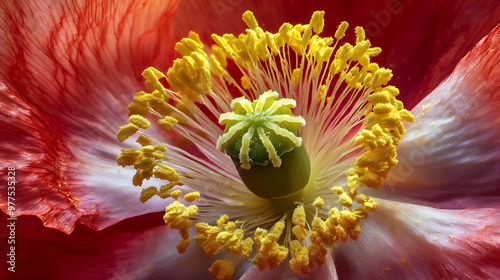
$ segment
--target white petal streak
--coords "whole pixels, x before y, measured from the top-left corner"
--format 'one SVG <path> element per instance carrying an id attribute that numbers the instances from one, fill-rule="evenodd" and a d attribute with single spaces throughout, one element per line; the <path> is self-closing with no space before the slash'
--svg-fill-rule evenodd
<path id="1" fill-rule="evenodd" d="M 361 225 L 362 231 L 357 241 L 349 240 L 345 243 L 340 243 L 333 250 L 337 269 L 342 272 L 341 279 L 442 279 L 492 279 L 493 275 L 499 275 L 500 271 L 498 264 L 500 257 L 500 226 L 498 222 L 500 215 L 497 209 L 463 210 L 445 210 L 378 199 L 379 205 L 376 211 Z"/>
<path id="2" fill-rule="evenodd" d="M 327 254 L 325 263 L 319 267 L 313 267 L 310 274 L 296 275 L 292 273 L 286 260 L 278 267 L 272 270 L 267 269 L 263 271 L 259 271 L 258 266 L 252 266 L 241 276 L 240 280 L 260 280 L 275 279 L 298 280 L 313 280 L 322 279 L 335 280 L 339 279 L 337 273 L 331 254 Z"/>
<path id="3" fill-rule="evenodd" d="M 500 58 L 500 27 L 498 27 L 478 44 L 459 64 L 451 76 L 411 111 L 416 120 L 408 128 L 398 152 L 399 164 L 392 170 L 386 190 L 394 191 L 394 195 L 402 199 L 422 201 L 430 205 L 449 208 L 484 207 L 486 203 L 496 205 L 500 194 L 500 122 L 500 66 L 498 62 Z"/>

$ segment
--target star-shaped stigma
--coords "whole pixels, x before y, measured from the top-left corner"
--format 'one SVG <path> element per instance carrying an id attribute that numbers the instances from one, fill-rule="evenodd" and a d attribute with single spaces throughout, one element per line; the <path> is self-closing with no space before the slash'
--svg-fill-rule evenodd
<path id="1" fill-rule="evenodd" d="M 280 157 L 284 154 L 302 145 L 302 139 L 299 135 L 298 128 L 305 125 L 305 121 L 303 117 L 299 116 L 294 116 L 291 109 L 296 107 L 296 101 L 292 99 L 279 99 L 279 94 L 274 91 L 268 91 L 260 95 L 256 101 L 251 102 L 244 97 L 234 99 L 231 103 L 232 112 L 222 114 L 219 119 L 219 123 L 226 126 L 224 133 L 217 141 L 217 150 L 223 151 L 227 154 L 240 160 L 241 168 L 246 169 L 250 169 L 252 164 L 267 165 L 270 161 L 276 169 L 281 166 L 282 161 Z"/>

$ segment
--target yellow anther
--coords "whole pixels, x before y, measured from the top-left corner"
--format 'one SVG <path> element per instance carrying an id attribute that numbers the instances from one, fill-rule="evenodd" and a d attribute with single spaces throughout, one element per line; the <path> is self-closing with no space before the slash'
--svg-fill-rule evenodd
<path id="1" fill-rule="evenodd" d="M 301 31 L 298 31 L 302 29 L 298 28 L 303 26 L 301 25 L 297 25 L 293 27 L 290 32 L 291 36 L 290 38 L 290 42 L 288 43 L 293 50 L 293 51 L 299 55 L 303 55 L 303 51 Z"/>
<path id="2" fill-rule="evenodd" d="M 300 206 L 295 208 L 293 214 L 292 219 L 292 223 L 299 226 L 304 227 L 305 225 L 306 220 L 306 216 L 304 206 Z"/>
<path id="3" fill-rule="evenodd" d="M 133 124 L 127 124 L 129 125 L 121 126 L 120 129 L 117 134 L 117 139 L 121 142 L 123 142 L 138 131 L 138 127 Z"/>
<path id="4" fill-rule="evenodd" d="M 301 47 L 300 53 L 298 54 L 302 54 L 306 47 L 310 44 L 312 35 L 312 29 L 310 25 L 308 25 L 306 29 L 304 31 L 301 38 L 300 39 L 299 43 Z"/>
<path id="5" fill-rule="evenodd" d="M 151 124 L 147 119 L 140 115 L 133 115 L 129 117 L 129 119 L 130 123 L 140 128 L 147 129 Z"/>
<path id="6" fill-rule="evenodd" d="M 276 45 L 277 47 L 281 47 L 290 42 L 291 36 L 291 31 L 293 28 L 293 26 L 292 25 L 288 23 L 284 23 L 280 28 L 277 34 L 275 39 Z"/>
<path id="7" fill-rule="evenodd" d="M 137 169 L 147 169 L 154 168 L 156 165 L 156 160 L 153 158 L 144 158 L 140 160 L 139 160 L 134 164 L 134 168 Z"/>
<path id="8" fill-rule="evenodd" d="M 151 154 L 152 153 L 155 151 L 155 147 L 150 145 L 143 147 L 139 150 L 143 153 Z"/>
<path id="9" fill-rule="evenodd" d="M 224 246 L 224 251 L 231 251 L 233 255 L 238 255 L 240 252 L 244 258 L 248 257 L 252 250 L 253 241 L 249 238 L 243 241 L 244 233 L 242 229 L 236 229 L 236 222 L 228 222 L 228 215 L 222 215 L 217 221 L 217 226 L 211 226 L 206 223 L 197 223 L 195 228 L 198 233 L 194 238 L 203 248 L 207 254 L 214 255 L 220 251 L 221 246 Z"/>
<path id="10" fill-rule="evenodd" d="M 365 30 L 361 27 L 359 26 L 355 28 L 356 38 L 356 44 L 360 43 L 364 41 L 365 41 Z"/>
<path id="11" fill-rule="evenodd" d="M 139 91 L 138 93 L 137 91 L 134 97 L 134 101 L 139 102 L 148 102 L 152 100 L 153 96 L 149 93 L 143 91 Z M 145 72 L 150 72 L 153 70 L 149 70 Z M 152 75 L 154 75 L 153 73 Z"/>
<path id="12" fill-rule="evenodd" d="M 334 37 L 338 40 L 342 39 L 345 35 L 345 33 L 349 25 L 346 21 L 343 21 L 339 26 L 337 29 Z"/>
<path id="13" fill-rule="evenodd" d="M 370 42 L 367 40 L 361 42 L 356 44 L 352 50 L 352 55 L 351 59 L 354 61 L 357 61 L 362 58 L 370 46 Z"/>
<path id="14" fill-rule="evenodd" d="M 345 192 L 343 193 L 339 196 L 339 203 L 346 207 L 351 207 L 352 205 L 352 200 Z"/>
<path id="15" fill-rule="evenodd" d="M 151 145 L 151 139 L 145 136 L 141 135 L 140 135 L 136 141 L 138 143 L 142 146 L 146 146 Z"/>
<path id="16" fill-rule="evenodd" d="M 255 30 L 258 26 L 257 20 L 252 12 L 247 10 L 243 15 L 243 21 L 246 23 L 249 28 Z"/>
<path id="17" fill-rule="evenodd" d="M 158 193 L 158 192 L 157 188 L 152 186 L 152 187 L 147 188 L 142 190 L 141 193 L 140 200 L 143 204 L 144 203 Z"/>
<path id="18" fill-rule="evenodd" d="M 368 71 L 374 73 L 379 69 L 379 67 L 377 63 L 371 63 L 365 67 L 366 71 Z"/>
<path id="19" fill-rule="evenodd" d="M 132 180 L 134 186 L 142 186 L 142 184 L 143 180 L 151 178 L 152 170 L 152 169 L 147 170 L 143 169 L 138 169 Z"/>
<path id="20" fill-rule="evenodd" d="M 368 201 L 369 198 L 363 194 L 359 194 L 361 195 L 356 196 L 355 201 L 359 203 L 359 204 L 363 204 Z"/>
<path id="21" fill-rule="evenodd" d="M 368 54 L 369 53 L 366 53 L 358 60 L 360 65 L 364 67 L 367 67 L 370 63 L 370 58 Z"/>
<path id="22" fill-rule="evenodd" d="M 280 52 L 277 45 L 276 46 L 275 35 L 269 32 L 265 32 L 265 37 L 266 45 L 270 48 L 273 53 L 273 54 L 278 55 Z"/>
<path id="23" fill-rule="evenodd" d="M 340 47 L 339 49 L 337 53 L 338 53 L 338 59 L 339 59 L 344 62 L 345 62 L 351 59 L 352 57 L 352 53 L 353 47 L 351 44 L 347 43 Z"/>
<path id="24" fill-rule="evenodd" d="M 299 35 L 300 34 L 303 33 L 309 26 L 308 24 L 302 25 L 304 24 L 298 24 L 294 26 L 293 25 L 293 29 L 297 31 Z"/>
<path id="25" fill-rule="evenodd" d="M 162 119 L 159 119 L 158 121 L 159 125 L 168 130 L 172 130 L 174 128 L 174 124 L 175 124 L 179 121 L 175 118 L 170 116 L 167 116 Z"/>
<path id="26" fill-rule="evenodd" d="M 138 161 L 142 154 L 138 149 L 131 148 L 129 149 L 122 149 L 121 151 L 121 155 L 117 157 L 117 162 L 120 166 L 124 167 L 133 165 Z"/>
<path id="27" fill-rule="evenodd" d="M 348 43 L 346 43 L 336 51 L 335 59 L 332 63 L 330 67 L 330 74 L 335 75 L 344 71 L 348 65 L 347 62 L 351 59 L 353 46 Z"/>
<path id="28" fill-rule="evenodd" d="M 167 151 L 167 148 L 164 146 L 160 144 L 156 145 L 154 145 L 153 148 L 154 150 L 152 151 L 156 151 L 163 152 Z"/>
<path id="29" fill-rule="evenodd" d="M 224 56 L 224 59 L 227 55 L 229 57 L 233 57 L 234 52 L 232 48 L 226 40 L 222 37 L 215 34 L 212 34 L 212 38 L 217 45 L 218 49 L 217 50 L 221 52 Z"/>
<path id="30" fill-rule="evenodd" d="M 212 48 L 212 50 L 213 54 L 222 67 L 226 67 L 227 65 L 227 63 L 226 54 L 222 48 L 217 45 L 213 45 Z"/>
<path id="31" fill-rule="evenodd" d="M 177 42 L 175 46 L 175 49 L 179 52 L 184 55 L 190 55 L 193 50 L 188 48 L 186 45 L 180 42 Z"/>
<path id="32" fill-rule="evenodd" d="M 373 79 L 372 86 L 375 88 L 379 87 L 386 84 L 392 78 L 393 74 L 392 75 L 392 70 L 383 68 L 379 68 L 375 73 Z"/>
<path id="33" fill-rule="evenodd" d="M 171 190 L 174 186 L 179 185 L 183 185 L 179 182 L 169 182 L 171 183 L 161 186 L 161 187 L 157 194 L 160 197 L 164 199 L 170 197 L 172 197 L 173 190 Z M 179 194 L 180 196 L 181 192 L 179 192 Z"/>
<path id="34" fill-rule="evenodd" d="M 234 272 L 234 268 L 233 264 L 229 261 L 225 260 L 216 260 L 209 269 L 210 272 L 219 280 L 230 280 Z"/>
<path id="35" fill-rule="evenodd" d="M 252 261 L 261 271 L 268 267 L 272 269 L 280 265 L 283 260 L 287 257 L 288 253 L 288 249 L 284 246 L 280 246 L 277 242 L 282 233 L 285 226 L 284 222 L 277 222 L 272 228 L 269 232 L 266 230 L 259 228 L 255 231 L 255 235 L 254 240 L 258 251 Z"/>
<path id="36" fill-rule="evenodd" d="M 296 86 L 298 85 L 299 81 L 300 73 L 301 69 L 299 68 L 295 68 L 297 69 L 294 69 L 292 73 L 292 77 L 293 85 Z"/>
<path id="37" fill-rule="evenodd" d="M 292 228 L 292 233 L 296 236 L 298 240 L 302 242 L 307 236 L 308 234 L 307 230 L 302 226 L 297 225 Z"/>
<path id="38" fill-rule="evenodd" d="M 195 205 L 190 205 L 189 207 L 185 207 L 182 203 L 176 201 L 166 207 L 164 218 L 164 222 L 168 224 L 169 228 L 174 229 L 178 229 L 182 236 L 185 240 L 189 238 L 189 233 L 188 228 L 192 225 L 192 221 L 189 218 L 197 214 L 199 208 Z"/>
<path id="39" fill-rule="evenodd" d="M 201 245 L 206 253 L 210 255 L 214 255 L 219 252 L 222 245 L 216 239 L 219 234 L 223 231 L 222 227 L 218 226 L 211 226 L 206 223 L 197 223 L 195 226 L 195 230 L 200 234 L 194 235 L 194 240 Z"/>
<path id="40" fill-rule="evenodd" d="M 249 81 L 246 76 L 242 76 L 241 79 L 241 84 L 243 88 L 243 89 L 247 90 L 251 89 L 251 85 Z"/>
<path id="41" fill-rule="evenodd" d="M 180 196 L 182 193 L 182 191 L 180 190 L 173 190 L 170 194 L 170 196 L 176 200 L 178 200 Z"/>
<path id="42" fill-rule="evenodd" d="M 234 230 L 233 228 L 233 230 L 222 232 L 218 234 L 216 239 L 219 243 L 224 244 L 224 250 L 228 252 L 231 251 L 233 255 L 238 255 L 243 249 L 243 243 L 244 245 L 243 239 L 244 235 L 243 230 L 239 229 Z"/>
<path id="43" fill-rule="evenodd" d="M 373 109 L 373 111 L 377 114 L 386 114 L 390 113 L 393 109 L 393 106 L 390 104 L 376 104 Z"/>
<path id="44" fill-rule="evenodd" d="M 255 45 L 255 51 L 258 57 L 263 61 L 265 61 L 269 59 L 270 54 L 265 38 L 261 38 Z"/>
<path id="45" fill-rule="evenodd" d="M 181 254 L 185 253 L 187 249 L 190 244 L 191 240 L 180 240 L 179 244 L 176 247 L 178 251 L 179 254 Z"/>
<path id="46" fill-rule="evenodd" d="M 202 40 L 201 42 L 199 35 L 196 32 L 192 31 L 191 30 L 188 36 L 188 38 L 192 39 L 193 40 L 198 44 L 199 48 L 203 48 L 204 44 L 203 46 Z"/>
<path id="47" fill-rule="evenodd" d="M 164 199 L 172 197 L 171 196 L 173 191 L 169 189 L 161 189 L 161 187 L 157 194 L 160 198 Z"/>
<path id="48" fill-rule="evenodd" d="M 384 104 L 386 103 L 390 103 L 391 99 L 390 96 L 387 91 L 380 91 L 372 94 L 368 97 L 368 101 L 374 105 L 376 105 L 380 103 Z"/>
<path id="49" fill-rule="evenodd" d="M 185 56 L 181 59 L 176 59 L 172 68 L 169 69 L 167 73 L 167 80 L 174 90 L 183 93 L 185 98 L 191 101 L 201 102 L 200 96 L 207 93 L 211 90 L 211 81 L 210 70 L 207 55 L 201 49 L 196 52 L 192 52 L 189 56 Z"/>
<path id="50" fill-rule="evenodd" d="M 156 69 L 152 67 L 148 67 L 150 68 L 145 69 L 142 74 L 143 76 L 146 80 L 146 87 L 150 90 L 157 90 L 162 94 L 166 94 L 165 88 L 163 86 L 159 81 L 160 78 L 164 78 L 166 77 L 163 73 Z"/>
<path id="51" fill-rule="evenodd" d="M 209 65 L 210 73 L 214 76 L 218 77 L 222 77 L 226 72 L 226 71 L 219 60 L 218 59 L 215 55 L 211 55 L 209 59 Z"/>
<path id="52" fill-rule="evenodd" d="M 309 274 L 311 269 L 309 265 L 309 253 L 307 247 L 302 247 L 298 240 L 293 240 L 290 244 L 291 259 L 289 262 L 290 267 L 292 272 L 297 275 L 305 274 Z"/>
<path id="53" fill-rule="evenodd" d="M 221 216 L 217 221 L 217 225 L 220 227 L 222 227 L 224 223 L 226 223 L 228 221 L 229 217 L 225 214 Z"/>
<path id="54" fill-rule="evenodd" d="M 144 102 L 134 101 L 134 102 L 128 105 L 129 113 L 129 115 L 133 115 L 135 114 L 142 115 L 146 115 L 149 111 L 149 104 L 148 102 Z"/>
<path id="55" fill-rule="evenodd" d="M 200 193 L 198 192 L 192 192 L 190 193 L 189 193 L 184 196 L 184 200 L 187 202 L 192 202 L 200 197 Z"/>
<path id="56" fill-rule="evenodd" d="M 313 205 L 315 207 L 321 209 L 324 205 L 324 200 L 320 197 L 318 197 L 314 200 Z"/>
<path id="57" fill-rule="evenodd" d="M 176 171 L 176 170 L 169 166 L 161 164 L 159 164 L 157 169 L 154 172 L 154 176 L 157 178 L 167 180 L 171 182 L 178 181 L 180 180 L 180 176 Z"/>
<path id="58" fill-rule="evenodd" d="M 381 53 L 382 49 L 379 47 L 372 47 L 374 48 L 369 48 L 366 52 L 366 54 L 370 56 L 371 57 L 375 56 Z"/>
<path id="59" fill-rule="evenodd" d="M 249 257 L 252 251 L 252 247 L 254 243 L 253 239 L 249 237 L 243 241 L 242 248 L 242 257 L 245 258 Z"/>
<path id="60" fill-rule="evenodd" d="M 344 192 L 343 187 L 337 186 L 334 187 L 332 187 L 331 190 L 333 193 L 340 195 Z"/>
<path id="61" fill-rule="evenodd" d="M 181 44 L 185 47 L 184 48 L 188 50 L 185 54 L 184 52 L 183 55 L 188 55 L 192 53 L 193 52 L 197 51 L 203 47 L 203 44 L 200 42 L 198 42 L 190 38 L 184 38 L 181 40 Z M 177 46 L 176 44 L 176 48 L 177 50 Z M 198 39 L 199 41 L 199 36 Z M 177 44 L 179 44 L 178 42 Z"/>
<path id="62" fill-rule="evenodd" d="M 310 25 L 315 33 L 318 34 L 322 32 L 324 27 L 324 11 L 317 11 L 315 12 L 314 12 L 310 22 Z"/>
<path id="63" fill-rule="evenodd" d="M 312 243 L 308 245 L 309 259 L 310 266 L 319 266 L 323 264 L 326 260 L 326 254 L 329 252 L 321 245 L 320 245 Z"/>
<path id="64" fill-rule="evenodd" d="M 307 232 L 305 228 L 306 218 L 305 210 L 303 206 L 295 207 L 292 218 L 292 222 L 295 226 L 292 228 L 292 232 L 297 238 L 299 240 L 302 242 L 307 236 Z"/>

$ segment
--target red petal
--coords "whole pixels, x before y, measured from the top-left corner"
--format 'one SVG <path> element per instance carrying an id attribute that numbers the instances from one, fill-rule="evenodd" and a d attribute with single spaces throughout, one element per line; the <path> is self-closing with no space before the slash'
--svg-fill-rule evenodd
<path id="1" fill-rule="evenodd" d="M 39 216 L 47 226 L 70 232 L 78 219 L 96 228 L 100 228 L 132 215 L 131 211 L 135 205 L 124 211 L 120 209 L 131 206 L 129 196 L 120 196 L 120 184 L 109 176 L 120 175 L 115 160 L 119 146 L 115 137 L 117 129 L 127 121 L 126 104 L 130 103 L 134 91 L 144 88 L 139 74 L 145 67 L 155 63 L 166 63 L 172 60 L 170 53 L 173 43 L 170 39 L 169 28 L 177 3 L 134 1 L 98 2 L 87 2 L 83 5 L 70 1 L 32 1 L 28 2 L 4 1 L 0 4 L 0 91 L 3 121 L 0 125 L 2 132 L 2 159 L 1 168 L 5 171 L 8 165 L 16 166 L 16 200 L 16 215 L 30 214 Z M 1 209 L 7 212 L 6 193 L 0 195 Z M 132 194 L 137 200 L 139 190 L 124 193 Z M 138 215 L 153 210 L 145 208 L 134 215 Z M 6 186 L 6 177 L 1 177 L 0 182 Z M 157 204 L 154 211 L 161 211 Z"/>
<path id="2" fill-rule="evenodd" d="M 500 212 L 496 209 L 458 210 L 443 210 L 427 207 L 388 201 L 380 201 L 379 208 L 361 225 L 362 231 L 357 241 L 350 240 L 334 248 L 334 258 L 340 279 L 495 279 L 495 275 L 500 275 L 500 226 L 497 222 L 500 218 Z"/>
<path id="3" fill-rule="evenodd" d="M 4 263 L 0 272 L 0 279 L 45 279 L 146 279 L 212 279 L 208 269 L 215 258 L 206 255 L 194 240 L 184 255 L 179 255 L 175 247 L 181 238 L 177 231 L 169 229 L 163 222 L 161 213 L 142 216 L 126 220 L 119 224 L 98 232 L 92 230 L 82 225 L 77 225 L 72 234 L 68 235 L 56 230 L 47 228 L 35 217 L 19 217 L 15 224 L 15 244 L 7 245 L 4 241 L 0 247 L 3 255 L 11 252 L 9 246 L 15 246 L 15 274 L 6 269 L 10 264 Z M 0 212 L 0 220 L 5 221 L 8 217 Z M 2 224 L 2 232 L 8 228 Z"/>
<path id="4" fill-rule="evenodd" d="M 386 192 L 383 197 L 417 202 L 442 208 L 470 208 L 496 206 L 500 197 L 500 129 L 500 114 L 500 67 L 498 63 L 500 59 L 500 24 L 486 37 L 459 63 L 453 74 L 419 104 L 412 112 L 416 118 L 414 123 L 410 125 L 398 151 L 400 163 L 390 173 L 391 179 L 382 190 Z"/>

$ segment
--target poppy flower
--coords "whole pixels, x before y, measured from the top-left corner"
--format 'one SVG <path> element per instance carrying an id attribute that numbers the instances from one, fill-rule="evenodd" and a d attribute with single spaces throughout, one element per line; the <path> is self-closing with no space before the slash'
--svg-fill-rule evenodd
<path id="1" fill-rule="evenodd" d="M 357 240 L 347 239 L 336 243 L 325 257 L 324 264 L 311 267 L 310 277 L 351 279 L 385 277 L 390 278 L 454 277 L 485 278 L 498 273 L 498 188 L 497 117 L 493 114 L 498 102 L 498 27 L 482 40 L 457 66 L 450 77 L 445 80 L 462 56 L 499 22 L 498 8 L 492 3 L 431 4 L 422 9 L 414 3 L 379 2 L 345 8 L 298 3 L 291 7 L 279 4 L 216 2 L 208 7 L 198 3 L 166 3 L 132 1 L 128 3 L 61 3 L 2 4 L 2 60 L 1 65 L 3 130 L 3 171 L 9 166 L 15 167 L 15 212 L 9 211 L 9 194 L 1 193 L 2 209 L 7 214 L 37 216 L 43 223 L 33 217 L 20 217 L 15 231 L 18 275 L 31 275 L 37 268 L 55 277 L 115 278 L 202 277 L 220 256 L 207 256 L 199 246 L 190 245 L 184 255 L 179 255 L 175 247 L 182 238 L 177 233 L 161 223 L 167 201 L 155 197 L 143 204 L 139 200 L 141 189 L 131 186 L 135 170 L 116 167 L 116 156 L 131 143 L 120 144 L 115 140 L 116 128 L 128 120 L 127 106 L 134 93 L 145 89 L 140 73 L 152 64 L 166 71 L 175 57 L 174 44 L 194 29 L 199 35 L 195 42 L 210 42 L 212 33 L 241 33 L 245 30 L 240 17 L 245 10 L 253 10 L 260 25 L 276 33 L 283 22 L 307 24 L 314 10 L 325 10 L 326 25 L 322 33 L 333 36 L 342 19 L 365 27 L 366 37 L 384 50 L 375 60 L 381 65 L 387 64 L 401 80 L 394 81 L 401 91 L 400 98 L 415 117 L 398 149 L 400 163 L 393 168 L 383 186 L 375 192 L 363 191 L 376 199 L 378 206 L 362 224 Z M 248 278 L 293 277 L 286 261 L 274 269 L 262 271 L 243 258 L 235 267 L 234 277 Z M 200 156 L 198 160 L 210 159 L 204 151 L 152 127 L 148 132 L 153 138 L 175 144 Z M 189 166 L 180 162 L 173 162 L 185 179 L 197 183 L 185 171 Z M 178 116 L 187 115 L 188 109 L 177 108 Z M 220 195 L 232 196 L 226 190 L 217 189 Z M 352 34 L 345 39 L 364 41 Z M 412 18 L 427 19 L 419 23 L 412 22 Z M 231 203 L 219 207 L 231 210 Z M 339 22 L 329 24 L 329 16 Z M 184 200 L 198 197 L 195 192 Z M 427 23 L 439 28 L 424 28 Z M 304 139 L 309 135 L 300 130 Z"/>

